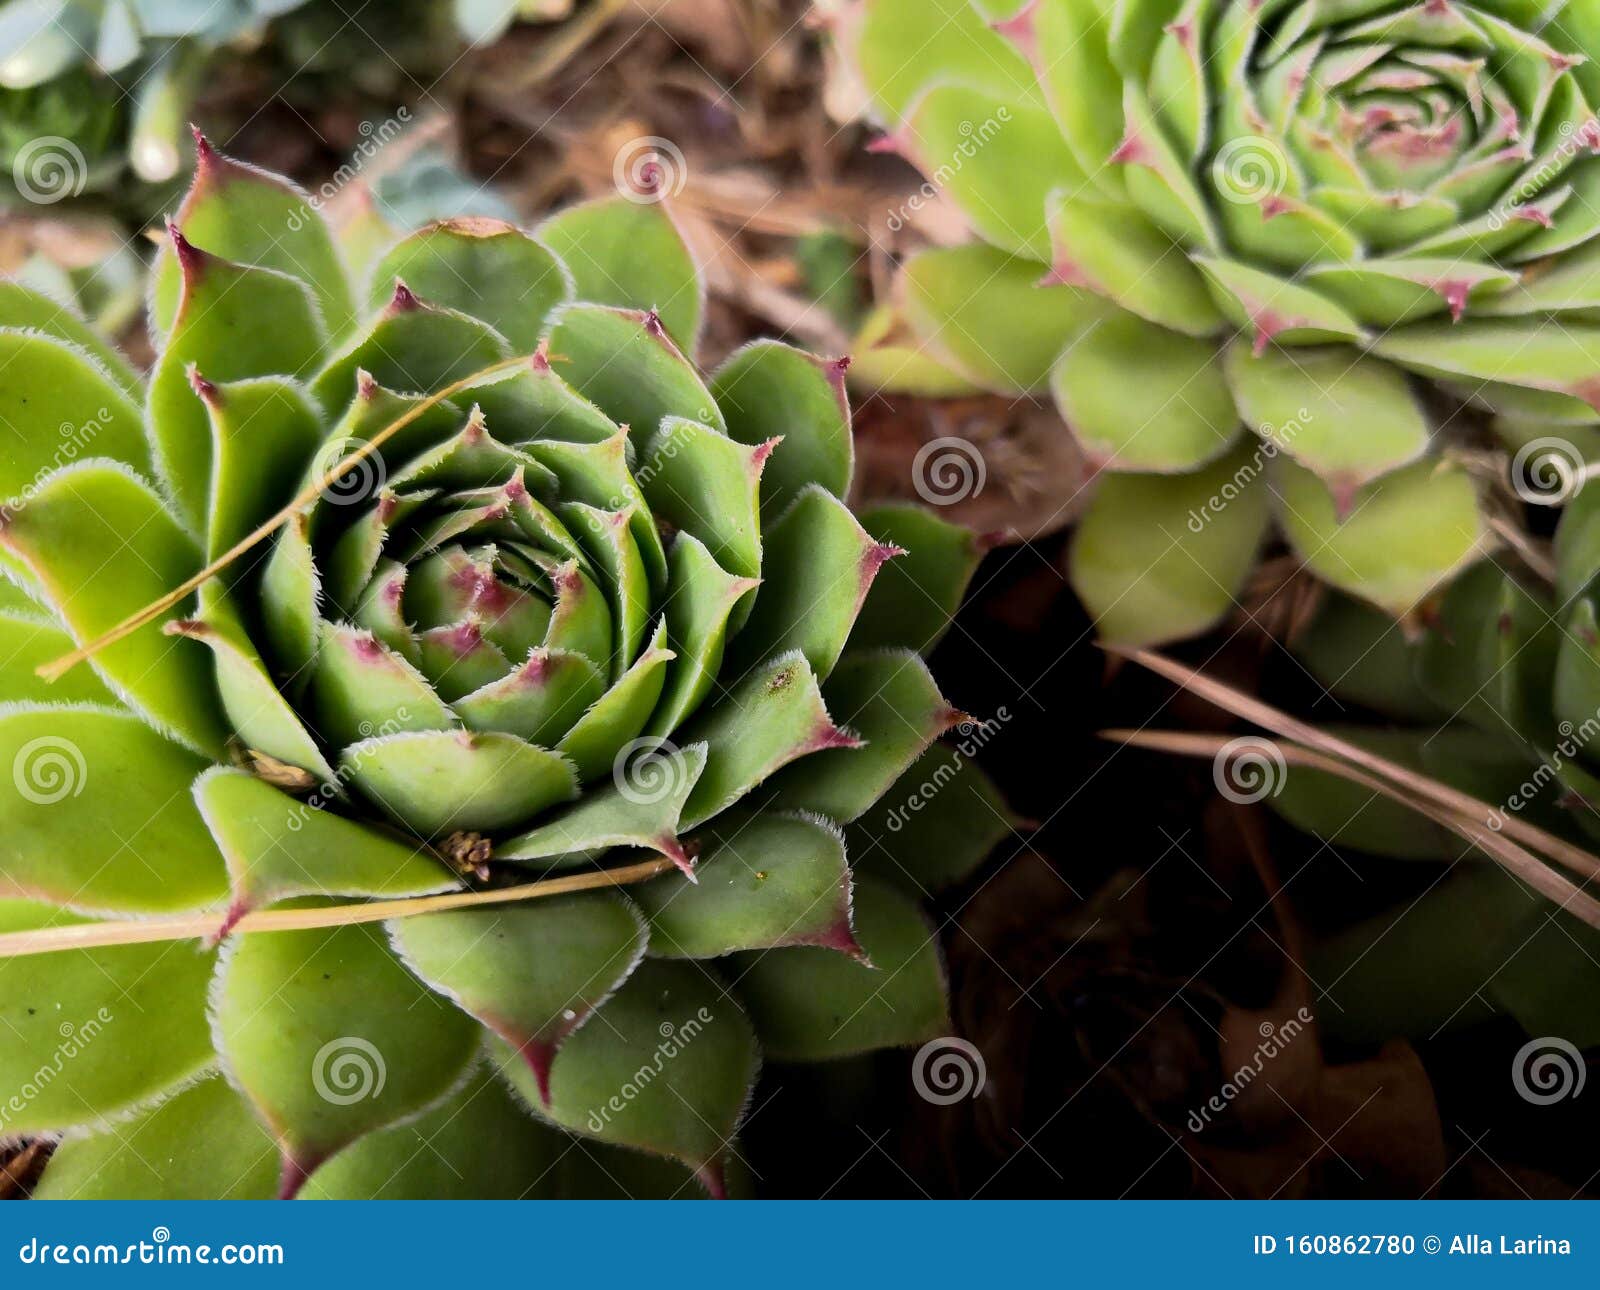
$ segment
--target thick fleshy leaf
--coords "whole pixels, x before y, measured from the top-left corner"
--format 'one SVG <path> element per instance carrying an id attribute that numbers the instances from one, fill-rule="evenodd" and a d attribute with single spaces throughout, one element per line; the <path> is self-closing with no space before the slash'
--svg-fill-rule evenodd
<path id="1" fill-rule="evenodd" d="M 596 893 L 517 905 L 431 914 L 394 921 L 389 929 L 396 949 L 414 973 L 496 1034 L 528 1063 L 539 1089 L 541 1102 L 549 1102 L 549 1069 L 561 1046 L 630 975 L 643 957 L 648 936 L 637 910 L 617 896 Z"/>
<path id="2" fill-rule="evenodd" d="M 1270 491 L 1259 477 L 1266 463 L 1241 448 L 1195 474 L 1161 477 L 1113 475 L 1101 479 L 1096 496 L 1080 521 L 1070 552 L 1069 567 L 1072 585 L 1096 619 L 1100 633 L 1108 640 L 1125 645 L 1147 645 L 1182 639 L 1206 631 L 1232 609 L 1252 569 L 1270 521 Z"/>
<path id="3" fill-rule="evenodd" d="M 298 1196 L 303 1200 L 514 1200 L 556 1197 L 563 1157 L 573 1149 L 570 1139 L 533 1119 L 500 1082 L 479 1073 L 443 1104 L 415 1120 L 368 1135 L 317 1170 Z"/>
<path id="4" fill-rule="evenodd" d="M 0 607 L 0 692 L 8 702 L 24 702 L 45 704 L 86 703 L 112 708 L 120 707 L 117 699 L 91 668 L 79 666 L 54 683 L 41 678 L 35 670 L 73 651 L 74 640 L 38 608 Z"/>
<path id="5" fill-rule="evenodd" d="M 191 241 L 216 256 L 242 264 L 261 266 L 302 280 L 316 301 L 320 317 L 332 335 L 342 334 L 355 320 L 354 306 L 341 258 L 335 247 L 327 225 L 312 198 L 284 178 L 220 155 L 205 139 L 197 136 L 196 168 L 193 183 L 174 221 Z M 162 249 L 154 275 L 152 318 L 159 334 L 166 336 L 180 307 L 182 265 L 170 245 Z"/>
<path id="6" fill-rule="evenodd" d="M 1013 254 L 1044 263 L 1050 259 L 1050 235 L 1046 223 L 1047 196 L 1058 188 L 1081 188 L 1084 177 L 1050 113 L 1032 104 L 1005 99 L 961 83 L 930 87 L 907 111 L 904 125 L 890 140 L 925 173 L 941 172 L 944 191 L 986 241 Z"/>
<path id="7" fill-rule="evenodd" d="M 1036 93 L 1033 73 L 1025 60 L 991 27 L 968 0 L 878 0 L 845 15 L 846 28 L 842 33 L 880 115 L 891 121 L 898 120 L 926 86 L 937 80 L 954 78 L 990 89 L 998 95 L 1025 98 Z M 907 50 L 916 50 L 916 59 L 907 59 Z"/>
<path id="8" fill-rule="evenodd" d="M 986 548 L 972 532 L 940 519 L 928 509 L 910 504 L 887 504 L 863 510 L 860 519 L 864 528 L 882 545 L 905 552 L 884 565 L 873 582 L 848 641 L 849 650 L 891 647 L 908 648 L 926 656 L 948 631 Z"/>
<path id="9" fill-rule="evenodd" d="M 647 959 L 599 1010 L 594 1020 L 567 1039 L 551 1069 L 548 1117 L 573 1132 L 674 1157 L 698 1171 L 715 1194 L 722 1194 L 724 1164 L 756 1076 L 759 1058 L 749 1021 L 725 989 L 699 965 Z M 537 1096 L 528 1067 L 498 1042 L 494 1048 L 502 1073 L 532 1100 Z"/>
<path id="10" fill-rule="evenodd" d="M 561 359 L 561 374 L 569 384 L 602 410 L 613 422 L 630 427 L 634 443 L 644 448 L 656 437 L 665 418 L 678 417 L 710 425 L 723 432 L 726 428 L 711 393 L 667 333 L 660 319 L 652 313 L 577 303 L 560 312 L 549 341 L 552 360 Z"/>
<path id="11" fill-rule="evenodd" d="M 1192 337 L 1210 337 L 1222 329 L 1225 322 L 1201 275 L 1185 256 L 1177 254 L 1168 235 L 1149 222 L 1138 210 L 1104 202 L 1089 195 L 1053 193 L 1049 217 L 1052 240 L 1051 280 L 1095 292 L 1154 325 Z"/>
<path id="12" fill-rule="evenodd" d="M 784 809 L 814 811 L 843 824 L 860 817 L 939 736 L 966 718 L 946 702 L 924 661 L 912 651 L 877 650 L 846 655 L 823 686 L 822 695 L 829 711 L 863 746 L 824 748 L 784 769 L 772 782 L 776 804 Z"/>
<path id="13" fill-rule="evenodd" d="M 172 236 L 181 273 L 181 290 L 172 327 L 151 374 L 147 412 L 159 467 L 192 531 L 203 532 L 209 508 L 213 440 L 206 409 L 189 385 L 191 366 L 216 385 L 266 376 L 307 377 L 323 355 L 327 337 L 304 282 L 273 269 L 244 266 L 195 248 L 174 226 Z"/>
<path id="14" fill-rule="evenodd" d="M 949 1031 L 943 968 L 934 932 L 910 900 L 872 879 L 860 878 L 854 891 L 856 937 L 870 961 L 864 963 L 828 950 L 806 947 L 735 956 L 729 972 L 736 992 L 750 1014 L 765 1053 L 776 1060 L 803 1062 L 834 1059 L 883 1048 L 916 1045 Z"/>
<path id="15" fill-rule="evenodd" d="M 1409 613 L 1429 593 L 1478 557 L 1492 541 L 1472 480 L 1462 468 L 1424 461 L 1390 474 L 1357 492 L 1343 515 L 1337 499 L 1314 474 L 1286 459 L 1275 461 L 1272 482 L 1280 522 L 1294 549 L 1312 570 L 1332 585 L 1369 601 L 1397 616 Z"/>
<path id="16" fill-rule="evenodd" d="M 669 578 L 664 601 L 669 643 L 676 655 L 662 698 L 649 728 L 658 735 L 671 734 L 706 698 L 720 674 L 730 622 L 749 593 L 760 585 L 759 580 L 728 573 L 692 533 L 679 533 L 669 555 Z"/>
<path id="17" fill-rule="evenodd" d="M 674 874 L 630 889 L 648 921 L 651 954 L 667 958 L 714 958 L 736 951 L 803 945 L 818 946 L 859 956 L 850 919 L 851 882 L 843 838 L 836 826 L 816 816 L 764 814 L 742 819 L 733 815 L 696 839 L 702 846 L 696 865 L 697 884 L 688 887 Z"/>
<path id="18" fill-rule="evenodd" d="M 684 806 L 705 768 L 706 746 L 694 743 L 680 748 L 651 744 L 633 759 L 618 761 L 611 786 L 591 786 L 578 803 L 528 832 L 496 846 L 496 860 L 544 860 L 573 863 L 587 860 L 615 847 L 641 847 L 659 851 L 688 868 L 688 859 L 677 837 Z"/>
<path id="19" fill-rule="evenodd" d="M 1222 368 L 1216 343 L 1164 331 L 1134 315 L 1111 316 L 1076 340 L 1061 357 L 1050 377 L 1050 386 L 1060 413 L 1092 458 L 1110 469 L 1168 472 L 1192 470 L 1214 460 L 1240 437 L 1242 424 Z"/>
<path id="20" fill-rule="evenodd" d="M 390 390 L 424 394 L 441 389 L 511 356 L 510 343 L 487 323 L 452 309 L 422 301 L 402 284 L 397 286 L 389 303 L 364 332 L 355 336 L 315 377 L 311 389 L 327 411 L 338 413 L 359 393 L 358 373 L 365 371 L 380 385 Z"/>
<path id="21" fill-rule="evenodd" d="M 1429 445 L 1430 427 L 1423 409 L 1399 369 L 1349 348 L 1295 349 L 1269 348 L 1257 356 L 1245 341 L 1235 340 L 1226 353 L 1226 374 L 1242 418 L 1263 438 L 1319 475 L 1345 504 L 1354 492 L 1374 479 L 1415 460 Z"/>
<path id="22" fill-rule="evenodd" d="M 0 1047 L 0 1087 L 19 1096 L 22 1106 L 5 1103 L 0 1135 L 11 1136 L 96 1126 L 150 1102 L 196 1076 L 214 1060 L 206 1016 L 206 991 L 215 956 L 196 953 L 191 945 L 157 943 L 9 958 L 0 962 L 0 1011 L 7 1039 Z M 16 932 L 83 921 L 43 905 L 0 899 L 0 931 Z"/>
<path id="23" fill-rule="evenodd" d="M 1223 312 L 1234 325 L 1249 332 L 1257 349 L 1272 343 L 1283 345 L 1299 345 L 1362 340 L 1363 334 L 1359 323 L 1331 300 L 1293 282 L 1236 261 L 1197 256 L 1196 262 L 1213 284 L 1214 293 Z"/>
<path id="24" fill-rule="evenodd" d="M 654 310 L 681 351 L 692 356 L 697 349 L 706 288 L 698 265 L 663 202 L 640 202 L 621 196 L 576 205 L 551 217 L 538 228 L 539 238 L 559 256 L 575 281 L 575 299 L 624 308 Z"/>
<path id="25" fill-rule="evenodd" d="M 187 795 L 189 785 L 207 762 L 152 731 L 130 713 L 86 707 L 8 705 L 0 709 L 0 762 L 12 770 L 4 791 L 7 840 L 0 863 L 0 889 L 9 895 L 41 899 L 78 910 L 136 915 L 206 908 L 222 899 L 226 883 L 217 850 Z"/>
<path id="26" fill-rule="evenodd" d="M 226 862 L 233 885 L 229 922 L 249 911 L 295 896 L 348 896 L 398 898 L 442 892 L 458 886 L 456 877 L 434 854 L 382 832 L 291 797 L 262 780 L 238 770 L 217 767 L 196 779 L 194 799 Z"/>
<path id="27" fill-rule="evenodd" d="M 845 360 L 825 361 L 775 341 L 755 341 L 736 352 L 710 377 L 710 389 L 726 419 L 731 438 L 754 447 L 780 438 L 783 443 L 762 472 L 761 503 L 764 520 L 781 514 L 807 487 L 820 486 L 841 499 L 848 494 L 853 470 L 853 444 L 849 403 L 844 384 Z"/>
<path id="28" fill-rule="evenodd" d="M 125 387 L 94 357 L 79 346 L 39 332 L 0 328 L 0 363 L 7 376 L 0 388 L 0 442 L 6 446 L 0 456 L 0 495 L 9 510 L 27 502 L 29 493 L 53 470 L 84 457 L 111 457 L 142 473 L 149 473 L 150 457 L 141 411 L 129 398 Z"/>
<path id="29" fill-rule="evenodd" d="M 593 782 L 610 771 L 623 748 L 639 738 L 659 703 L 669 668 L 676 656 L 665 644 L 667 629 L 665 618 L 659 620 L 651 644 L 599 699 L 568 730 L 557 745 L 558 751 L 571 760 L 581 783 Z"/>
<path id="30" fill-rule="evenodd" d="M 52 1155 L 46 1174 L 33 1194 L 39 1199 L 76 1200 L 163 1200 L 270 1199 L 277 1186 L 278 1153 L 270 1136 L 252 1114 L 249 1106 L 221 1075 L 211 1074 L 130 1121 L 101 1132 L 68 1138 Z"/>
<path id="31" fill-rule="evenodd" d="M 335 785 L 338 779 L 302 718 L 274 684 L 252 642 L 229 593 L 214 581 L 200 591 L 204 619 L 170 621 L 163 629 L 168 635 L 199 641 L 212 651 L 216 692 L 230 723 L 234 739 L 247 755 L 264 754 L 277 761 L 306 772 L 322 785 Z"/>
<path id="32" fill-rule="evenodd" d="M 1036 260 L 1012 257 L 983 244 L 924 251 L 906 263 L 899 283 L 904 309 L 915 331 L 965 375 L 986 387 L 1020 394 L 1044 389 L 1058 357 L 1077 339 L 1116 312 L 1091 293 L 1070 285 L 1041 285 L 1041 266 Z"/>
<path id="33" fill-rule="evenodd" d="M 901 553 L 898 548 L 876 542 L 843 503 L 818 485 L 802 493 L 772 527 L 765 541 L 762 559 L 763 586 L 747 621 L 734 641 L 729 663 L 731 675 L 790 650 L 802 651 L 817 677 L 825 680 L 836 664 L 872 586 L 884 565 Z"/>
<path id="34" fill-rule="evenodd" d="M 782 656 L 749 673 L 734 689 L 686 727 L 682 738 L 707 744 L 706 765 L 682 813 L 685 827 L 694 827 L 718 815 L 788 763 L 832 749 L 855 749 L 860 741 L 837 726 L 828 713 L 814 673 L 800 652 Z"/>
<path id="35" fill-rule="evenodd" d="M 557 753 L 503 733 L 421 731 L 380 736 L 352 745 L 340 757 L 340 768 L 350 781 L 387 813 L 426 838 L 441 839 L 454 831 L 489 832 L 514 826 L 578 795 L 578 784 L 571 763 Z"/>
<path id="36" fill-rule="evenodd" d="M 653 511 L 677 529 L 697 537 L 722 566 L 744 577 L 757 577 L 761 571 L 760 485 L 765 466 L 777 444 L 770 440 L 754 446 L 742 444 L 706 423 L 669 416 L 661 422 L 661 432 L 642 455 L 637 477 Z"/>
<path id="37" fill-rule="evenodd" d="M 969 876 L 1016 828 L 1016 819 L 995 785 L 962 746 L 940 742 L 928 749 L 845 833 L 851 863 L 856 872 L 888 882 L 917 899 L 925 899 Z"/>
<path id="38" fill-rule="evenodd" d="M 199 553 L 152 489 L 117 463 L 93 460 L 55 472 L 39 487 L 31 501 L 0 524 L 0 555 L 17 568 L 28 586 L 81 643 L 95 639 L 187 579 L 199 565 Z M 206 660 L 199 644 L 168 639 L 146 627 L 96 652 L 91 664 L 120 699 L 193 748 L 214 755 L 221 751 L 225 737 L 217 707 L 199 678 L 206 676 Z"/>
<path id="39" fill-rule="evenodd" d="M 37 291 L 18 281 L 0 281 L 0 328 L 41 333 L 89 353 L 127 398 L 138 400 L 142 392 L 142 381 L 118 350 L 81 319 L 73 307 Z"/>
<path id="40" fill-rule="evenodd" d="M 311 683 L 317 730 L 326 744 L 340 746 L 379 736 L 412 731 L 447 731 L 458 725 L 455 715 L 420 671 L 400 655 L 382 645 L 368 632 L 323 622 Z"/>
<path id="41" fill-rule="evenodd" d="M 543 337 L 549 314 L 571 297 L 572 285 L 566 266 L 543 245 L 510 225 L 484 218 L 459 218 L 428 226 L 396 244 L 375 267 L 369 293 L 372 306 L 380 308 L 391 299 L 396 281 L 402 281 L 421 298 L 484 321 L 505 337 L 515 351 L 532 354 Z"/>
<path id="42" fill-rule="evenodd" d="M 1554 726 L 1551 683 L 1557 672 L 1562 629 L 1540 594 L 1525 587 L 1494 561 L 1483 561 L 1459 576 L 1431 609 L 1430 628 L 1418 656 L 1418 677 L 1427 692 L 1454 715 L 1474 722 L 1501 738 L 1521 736 L 1530 750 Z M 1485 795 L 1498 802 L 1508 793 Z"/>
<path id="43" fill-rule="evenodd" d="M 216 559 L 291 499 L 324 434 L 318 413 L 302 386 L 279 377 L 264 377 L 217 386 L 196 368 L 190 380 L 209 417 L 212 437 L 210 485 L 205 527 L 207 560 Z"/>
<path id="44" fill-rule="evenodd" d="M 419 983 L 391 953 L 380 927 L 356 925 L 327 930 L 286 932 L 237 938 L 219 973 L 212 998 L 216 1043 L 234 1084 L 242 1089 L 278 1144 L 282 1159 L 280 1193 L 293 1196 L 316 1166 L 362 1136 L 414 1115 L 448 1094 L 464 1078 L 476 1054 L 478 1029 L 470 1019 Z"/>

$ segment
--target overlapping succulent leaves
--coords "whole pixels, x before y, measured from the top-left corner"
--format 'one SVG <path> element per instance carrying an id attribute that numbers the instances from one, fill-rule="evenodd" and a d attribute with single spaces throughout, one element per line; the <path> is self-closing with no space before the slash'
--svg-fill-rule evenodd
<path id="1" fill-rule="evenodd" d="M 1599 66 L 1600 22 L 1589 4 L 1515 0 L 863 0 L 839 22 L 838 37 L 894 147 L 913 160 L 967 216 L 983 243 L 923 253 L 907 265 L 898 306 L 931 352 L 960 374 L 994 390 L 1051 395 L 1088 450 L 1109 472 L 1073 552 L 1075 580 L 1109 637 L 1143 643 L 1202 631 L 1229 607 L 1252 562 L 1233 553 L 1257 546 L 1274 513 L 1295 552 L 1326 582 L 1401 614 L 1483 552 L 1487 534 L 1473 487 L 1446 450 L 1464 404 L 1488 411 L 1509 443 L 1598 423 L 1595 266 L 1600 260 Z"/>
<path id="2" fill-rule="evenodd" d="M 358 300 L 328 232 L 304 195 L 201 144 L 197 174 L 152 276 L 156 363 L 146 380 L 62 308 L 14 285 L 0 286 L 1 412 L 20 437 L 3 465 L 0 755 L 8 764 L 3 930 L 206 910 L 222 949 L 156 943 L 0 960 L 0 1088 L 20 1085 L 50 1060 L 67 1023 L 102 1017 L 61 1075 L 4 1121 L 5 1134 L 70 1131 L 44 1184 L 49 1194 L 254 1193 L 379 1194 L 558 1194 L 574 1188 L 572 1153 L 631 1184 L 637 1165 L 593 1152 L 610 1144 L 679 1160 L 716 1192 L 760 1055 L 803 1062 L 922 1041 L 946 1025 L 941 962 L 915 898 L 968 872 L 1007 827 L 1007 812 L 981 774 L 937 739 L 958 719 L 921 660 L 945 629 L 978 558 L 972 537 L 912 508 L 850 513 L 851 441 L 841 368 L 772 342 L 749 345 L 707 380 L 690 363 L 702 309 L 698 272 L 664 207 L 618 198 L 558 214 L 534 236 L 478 219 L 429 227 L 387 252 Z M 317 930 L 226 935 L 244 913 L 280 906 L 507 885 L 640 855 L 665 855 L 681 866 L 634 888 Z M 155 601 L 342 462 L 345 473 L 166 622 L 122 637 L 51 687 L 33 669 Z M 176 1175 L 145 1164 L 177 1153 L 191 1163 Z"/>
<path id="3" fill-rule="evenodd" d="M 72 182 L 73 189 L 107 187 L 129 166 L 138 179 L 160 184 L 173 178 L 180 166 L 183 125 L 220 48 L 258 45 L 269 28 L 294 89 L 332 72 L 350 85 L 382 97 L 404 96 L 415 86 L 399 84 L 407 75 L 442 72 L 464 43 L 486 43 L 500 37 L 514 21 L 550 16 L 542 0 L 456 0 L 450 5 L 421 0 L 393 0 L 368 12 L 321 0 L 225 0 L 199 5 L 186 0 L 0 0 L 0 97 L 8 129 L 0 133 L 0 160 L 9 168 L 23 143 L 42 138 L 71 143 L 88 165 Z"/>
<path id="4" fill-rule="evenodd" d="M 1334 597 L 1306 629 L 1295 649 L 1301 661 L 1351 712 L 1351 722 L 1335 732 L 1592 853 L 1600 842 L 1600 670 L 1596 572 L 1600 565 L 1600 497 L 1587 488 L 1569 503 L 1557 535 L 1554 586 L 1543 585 L 1508 562 L 1485 559 L 1427 604 L 1423 633 L 1411 636 L 1382 614 L 1351 599 Z M 1593 1003 L 1600 981 L 1600 933 L 1483 857 L 1458 838 L 1407 809 L 1320 772 L 1294 768 L 1271 804 L 1293 824 L 1343 847 L 1387 858 L 1449 865 L 1415 895 L 1334 937 L 1312 960 L 1313 974 L 1329 985 L 1334 1005 L 1324 1013 L 1332 1029 L 1363 1039 L 1433 1034 L 1505 1011 L 1533 1035 L 1559 1035 L 1583 1048 L 1600 1041 L 1600 1020 Z M 1379 714 L 1383 723 L 1354 721 L 1361 712 Z"/>

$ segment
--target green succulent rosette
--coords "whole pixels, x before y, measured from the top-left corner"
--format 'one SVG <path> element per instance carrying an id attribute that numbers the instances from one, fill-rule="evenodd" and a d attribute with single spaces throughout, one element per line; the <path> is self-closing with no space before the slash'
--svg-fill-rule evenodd
<path id="1" fill-rule="evenodd" d="M 399 241 L 355 291 L 311 198 L 272 176 L 222 157 L 201 140 L 196 176 L 154 269 L 150 308 L 157 358 L 146 378 L 53 300 L 0 284 L 6 506 L 0 526 L 0 758 L 8 767 L 0 873 L 0 1135 L 65 1134 L 40 1188 L 48 1196 L 524 1196 L 681 1190 L 691 1176 L 718 1194 L 761 1059 L 806 1063 L 925 1041 L 948 1026 L 940 953 L 916 898 L 968 873 L 1010 825 L 993 787 L 940 737 L 959 720 L 922 659 L 944 631 L 979 557 L 973 537 L 910 507 L 854 515 L 844 502 L 853 460 L 842 364 L 758 341 L 703 378 L 691 362 L 703 307 L 700 275 L 667 210 L 634 194 L 570 209 L 530 234 L 484 219 L 437 223 Z M 218 570 L 158 623 L 112 631 L 205 569 Z M 77 648 L 88 662 L 66 671 L 41 667 Z"/>
<path id="2" fill-rule="evenodd" d="M 906 264 L 897 305 L 930 352 L 983 388 L 1050 397 L 1106 477 L 1075 541 L 1072 577 L 1109 638 L 1154 643 L 1202 631 L 1232 606 L 1274 519 L 1299 559 L 1326 583 L 1401 615 L 1484 552 L 1489 539 L 1477 488 L 1452 451 L 1483 411 L 1510 445 L 1600 425 L 1600 332 L 1594 321 L 1600 252 L 1600 123 L 1600 20 L 1586 3 L 1483 0 L 860 0 L 838 18 L 836 37 L 894 147 L 963 211 L 982 242 L 920 254 Z"/>

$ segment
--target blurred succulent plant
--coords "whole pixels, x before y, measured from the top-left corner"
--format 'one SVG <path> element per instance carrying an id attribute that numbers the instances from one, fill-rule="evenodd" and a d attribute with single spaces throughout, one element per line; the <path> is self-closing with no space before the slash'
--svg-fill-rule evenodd
<path id="1" fill-rule="evenodd" d="M 1401 615 L 1484 552 L 1490 541 L 1478 490 L 1450 448 L 1483 422 L 1465 408 L 1494 413 L 1494 428 L 1519 448 L 1548 429 L 1600 424 L 1600 330 L 1592 319 L 1600 251 L 1599 25 L 1586 3 L 1442 0 L 857 0 L 833 21 L 839 46 L 861 79 L 886 140 L 963 212 L 983 242 L 919 254 L 904 267 L 899 306 L 933 354 L 987 389 L 1052 395 L 1063 417 L 1107 472 L 1072 552 L 1072 577 L 1109 638 L 1143 644 L 1201 632 L 1232 606 L 1274 517 L 1299 559 L 1323 581 Z"/>
<path id="2" fill-rule="evenodd" d="M 120 173 L 124 159 L 139 180 L 159 185 L 174 178 L 181 168 L 183 129 L 218 50 L 259 46 L 270 37 L 269 55 L 285 69 L 280 93 L 316 101 L 331 77 L 370 96 L 414 99 L 419 76 L 430 83 L 459 56 L 463 43 L 487 43 L 518 19 L 543 20 L 564 16 L 565 8 L 548 0 L 458 0 L 453 6 L 430 0 L 397 0 L 354 7 L 325 0 L 0 0 L 0 92 L 5 92 L 0 142 L 8 168 L 15 170 L 18 151 L 41 139 L 70 144 L 76 154 L 66 181 L 73 193 L 105 187 Z M 40 186 L 15 183 L 19 196 L 35 201 Z M 52 201 L 66 195 L 59 181 L 48 190 Z"/>
<path id="3" fill-rule="evenodd" d="M 0 287 L 7 421 L 23 436 L 5 459 L 0 757 L 11 765 L 0 872 L 0 1089 L 31 1088 L 5 1105 L 0 1133 L 67 1132 L 40 1189 L 43 1195 L 546 1195 L 613 1187 L 669 1194 L 692 1174 L 718 1194 L 761 1057 L 803 1063 L 925 1041 L 948 1026 L 940 953 L 915 898 L 967 874 L 1009 826 L 1004 805 L 978 770 L 938 738 L 959 721 L 922 659 L 946 627 L 978 559 L 975 539 L 912 507 L 849 512 L 852 447 L 840 363 L 758 341 L 703 380 L 690 361 L 704 308 L 699 274 L 666 208 L 623 195 L 557 214 L 533 237 L 484 218 L 434 224 L 390 248 L 358 295 L 310 197 L 201 143 L 196 178 L 156 265 L 151 319 L 158 355 L 147 381 L 66 311 L 15 284 Z M 72 1052 L 46 1087 L 29 1084 L 71 1033 Z M 90 666 L 67 670 L 35 667 L 78 644 Z"/>
<path id="4" fill-rule="evenodd" d="M 1561 523 L 1553 588 L 1486 560 L 1469 569 L 1424 608 L 1425 631 L 1411 636 L 1380 613 L 1346 597 L 1331 598 L 1294 647 L 1303 666 L 1352 710 L 1378 713 L 1388 725 L 1346 725 L 1330 732 L 1483 803 L 1475 819 L 1494 838 L 1514 839 L 1513 824 L 1531 825 L 1568 844 L 1559 860 L 1577 890 L 1566 897 L 1531 885 L 1422 814 L 1331 774 L 1294 766 L 1269 800 L 1292 823 L 1330 842 L 1379 857 L 1451 865 L 1420 892 L 1325 944 L 1312 967 L 1337 1004 L 1324 1012 L 1332 1030 L 1368 1040 L 1403 1034 L 1424 1037 L 1504 1011 L 1534 1035 L 1557 1035 L 1583 1049 L 1600 1044 L 1600 929 L 1588 894 L 1600 865 L 1600 629 L 1600 493 L 1583 491 L 1570 503 Z"/>

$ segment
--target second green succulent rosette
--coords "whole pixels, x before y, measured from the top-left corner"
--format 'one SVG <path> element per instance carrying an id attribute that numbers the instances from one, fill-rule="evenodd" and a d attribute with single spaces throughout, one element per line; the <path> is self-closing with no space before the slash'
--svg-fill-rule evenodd
<path id="1" fill-rule="evenodd" d="M 1481 488 L 1462 451 L 1498 441 L 1511 456 L 1549 437 L 1589 450 L 1600 418 L 1600 273 L 1600 63 L 1600 17 L 1586 1 L 1447 0 L 862 0 L 843 5 L 834 33 L 887 139 L 965 214 L 981 242 L 920 253 L 905 266 L 896 305 L 930 354 L 978 388 L 1051 398 L 1104 476 L 1072 550 L 1072 579 L 1108 637 L 1127 644 L 1171 640 L 1204 631 L 1234 606 L 1271 525 L 1321 581 L 1402 616 L 1493 545 Z"/>

